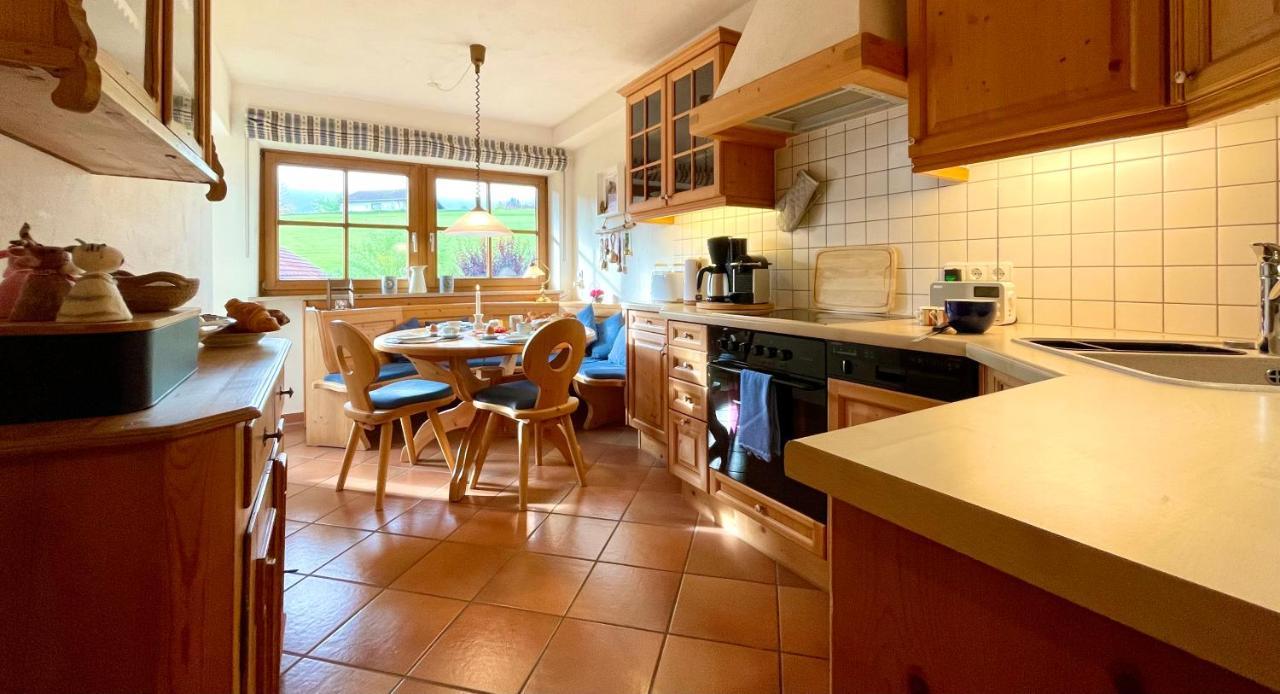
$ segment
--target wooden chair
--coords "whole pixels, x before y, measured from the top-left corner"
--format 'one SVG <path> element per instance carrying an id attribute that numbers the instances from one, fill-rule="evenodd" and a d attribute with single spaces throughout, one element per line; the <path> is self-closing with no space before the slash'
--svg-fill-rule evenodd
<path id="1" fill-rule="evenodd" d="M 451 385 L 418 378 L 398 381 L 372 389 L 378 374 L 380 361 L 370 339 L 354 326 L 344 321 L 334 319 L 328 327 L 348 397 L 344 411 L 351 424 L 336 490 L 343 490 L 363 430 L 380 428 L 378 472 L 375 502 L 375 510 L 382 511 L 393 429 L 398 422 L 402 428 L 410 461 L 417 460 L 410 417 L 425 411 L 434 430 L 447 464 L 452 469 L 456 464 L 438 410 L 456 400 Z"/>
<path id="2" fill-rule="evenodd" d="M 578 399 L 570 395 L 569 388 L 585 354 L 585 329 L 576 319 L 566 318 L 550 322 L 533 334 L 522 352 L 525 379 L 498 384 L 479 391 L 473 395 L 478 420 L 473 425 L 482 438 L 477 444 L 468 444 L 467 449 L 476 451 L 473 457 L 463 457 L 474 466 L 472 480 L 477 480 L 498 421 L 495 415 L 517 421 L 519 472 L 519 509 L 526 510 L 530 453 L 541 466 L 544 427 L 555 426 L 563 433 L 579 485 L 586 487 L 584 461 L 571 418 L 579 403 Z"/>

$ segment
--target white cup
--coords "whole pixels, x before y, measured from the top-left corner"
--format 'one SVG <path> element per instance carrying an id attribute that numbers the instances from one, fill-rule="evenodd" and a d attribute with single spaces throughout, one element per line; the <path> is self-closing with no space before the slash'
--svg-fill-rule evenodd
<path id="1" fill-rule="evenodd" d="M 439 334 L 443 337 L 455 337 L 459 335 L 461 330 L 461 324 L 457 321 L 450 321 L 439 324 Z"/>

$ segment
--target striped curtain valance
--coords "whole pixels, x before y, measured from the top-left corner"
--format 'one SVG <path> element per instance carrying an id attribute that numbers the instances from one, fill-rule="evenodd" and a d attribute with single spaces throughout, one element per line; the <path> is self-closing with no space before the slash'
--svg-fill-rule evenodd
<path id="1" fill-rule="evenodd" d="M 249 107 L 247 114 L 248 138 L 265 141 L 306 145 L 316 145 L 387 154 L 428 157 L 467 162 L 476 162 L 475 139 L 467 136 L 426 131 L 420 129 Z M 532 168 L 562 172 L 567 167 L 567 152 L 562 148 L 527 145 L 482 138 L 479 156 L 481 163 Z"/>

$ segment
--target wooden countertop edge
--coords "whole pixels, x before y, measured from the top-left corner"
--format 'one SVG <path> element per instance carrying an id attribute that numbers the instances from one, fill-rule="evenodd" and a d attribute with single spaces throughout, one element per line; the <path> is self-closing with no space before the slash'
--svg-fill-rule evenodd
<path id="1" fill-rule="evenodd" d="M 124 424 L 130 419 L 143 415 L 158 407 L 163 407 L 169 398 L 184 396 L 182 389 L 198 376 L 200 366 L 198 361 L 197 370 L 153 407 L 137 412 L 113 416 L 0 426 L 0 455 L 18 455 L 144 443 L 187 436 L 231 424 L 253 420 L 261 415 L 273 382 L 264 378 L 257 385 L 247 404 L 215 411 L 200 417 L 161 424 L 131 428 Z M 269 371 L 282 370 L 290 347 L 287 340 L 279 338 L 266 338 L 253 348 L 264 345 L 279 347 L 271 359 Z M 219 354 L 229 354 L 249 348 L 205 348 L 200 349 L 217 349 Z M 22 436 L 22 430 L 28 428 L 39 436 Z M 114 425 L 119 428 L 108 431 L 102 429 Z M 89 428 L 77 428 L 86 424 Z"/>
<path id="2" fill-rule="evenodd" d="M 817 471 L 829 477 L 833 468 L 840 471 L 842 489 L 858 489 L 856 500 L 843 493 L 837 498 L 1042 589 L 1269 687 L 1280 688 L 1280 646 L 1280 613 L 1132 561 L 863 465 L 843 455 L 796 440 L 787 444 L 786 460 L 787 474 L 803 482 Z"/>
<path id="3" fill-rule="evenodd" d="M 0 336 L 70 335 L 103 334 L 126 332 L 136 332 L 163 327 L 199 315 L 198 308 L 179 308 L 172 311 L 136 314 L 128 321 L 77 323 L 47 321 L 41 322 L 11 322 L 0 319 Z"/>

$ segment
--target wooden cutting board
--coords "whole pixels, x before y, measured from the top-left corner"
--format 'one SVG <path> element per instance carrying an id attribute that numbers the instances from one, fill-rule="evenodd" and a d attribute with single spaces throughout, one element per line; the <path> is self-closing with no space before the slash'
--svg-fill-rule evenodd
<path id="1" fill-rule="evenodd" d="M 893 304 L 898 263 L 897 251 L 891 245 L 853 246 L 824 250 L 818 254 L 815 262 L 813 288 L 813 307 L 822 310 L 877 313 L 889 312 Z"/>

